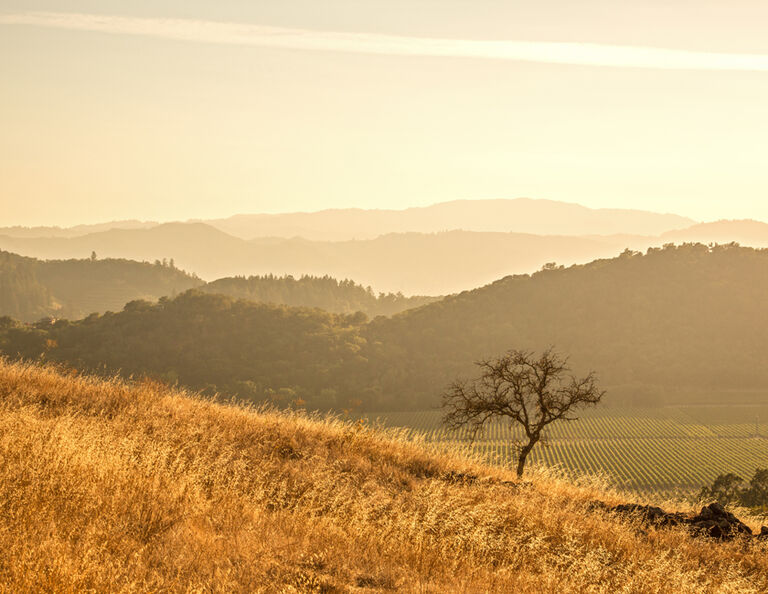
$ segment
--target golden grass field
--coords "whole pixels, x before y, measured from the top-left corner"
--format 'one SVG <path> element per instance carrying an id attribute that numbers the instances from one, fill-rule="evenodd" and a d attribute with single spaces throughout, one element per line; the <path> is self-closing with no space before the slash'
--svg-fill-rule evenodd
<path id="1" fill-rule="evenodd" d="M 503 483 L 515 479 L 508 469 L 484 465 L 458 452 L 445 453 L 360 424 L 218 404 L 149 382 L 134 385 L 79 376 L 47 367 L 0 362 L 0 589 L 4 592 L 361 592 L 765 592 L 768 588 L 768 544 L 753 541 L 716 542 L 691 537 L 681 529 L 645 529 L 607 513 L 587 509 L 593 499 L 619 504 L 630 498 L 586 478 L 577 485 L 544 470 L 534 470 L 522 487 Z M 450 481 L 448 475 L 461 472 L 480 475 L 474 483 Z M 684 505 L 658 501 L 671 509 L 685 510 Z"/>

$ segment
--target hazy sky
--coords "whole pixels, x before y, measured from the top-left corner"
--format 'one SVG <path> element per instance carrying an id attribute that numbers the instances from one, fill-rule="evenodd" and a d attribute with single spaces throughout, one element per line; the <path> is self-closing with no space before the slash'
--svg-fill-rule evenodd
<path id="1" fill-rule="evenodd" d="M 753 218 L 768 220 L 768 3 L 764 0 L 579 0 L 322 0 L 268 0 L 0 1 L 0 224 L 69 224 L 127 218 L 162 220 L 221 217 L 240 212 L 279 212 L 337 207 L 400 208 L 459 198 L 533 197 L 576 202 L 595 207 L 626 207 L 681 213 L 698 219 Z"/>

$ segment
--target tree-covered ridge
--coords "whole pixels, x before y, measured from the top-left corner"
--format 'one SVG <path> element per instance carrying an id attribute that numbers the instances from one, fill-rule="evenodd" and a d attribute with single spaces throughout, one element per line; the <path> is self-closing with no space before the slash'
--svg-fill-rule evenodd
<path id="1" fill-rule="evenodd" d="M 28 258 L 0 250 L 0 315 L 5 315 L 22 320 L 38 319 L 50 313 L 52 309 L 52 302 L 47 288 L 40 283 L 35 273 L 37 261 L 32 258 Z"/>
<path id="2" fill-rule="evenodd" d="M 98 259 L 95 254 L 89 259 L 51 260 L 38 260 L 0 251 L 0 315 L 6 315 L 24 321 L 34 321 L 46 316 L 78 319 L 95 312 L 120 311 L 127 302 L 138 299 L 156 299 L 162 296 L 177 294 L 204 283 L 200 279 L 176 268 L 172 261 L 140 262 L 122 259 Z"/>
<path id="3" fill-rule="evenodd" d="M 255 400 L 304 401 L 309 408 L 345 408 L 358 399 L 367 410 L 425 409 L 437 405 L 448 383 L 458 376 L 472 376 L 474 361 L 513 349 L 541 350 L 551 345 L 570 355 L 575 374 L 594 369 L 607 393 L 605 402 L 642 405 L 765 400 L 768 370 L 764 363 L 768 340 L 768 251 L 732 246 L 687 245 L 649 250 L 645 255 L 628 251 L 615 258 L 567 268 L 548 266 L 538 273 L 504 278 L 488 286 L 392 316 L 365 321 L 365 315 L 330 314 L 319 310 L 266 305 L 193 291 L 155 304 L 134 302 L 119 313 L 94 316 L 81 321 L 23 327 L 7 319 L 0 333 L 0 349 L 12 356 L 44 357 L 78 366 L 152 376 Z"/>
<path id="4" fill-rule="evenodd" d="M 199 286 L 204 282 L 192 275 L 175 267 L 172 261 L 139 262 L 122 259 L 97 259 L 48 260 L 40 263 L 37 274 L 40 280 L 63 306 L 58 316 L 74 319 L 82 318 L 94 312 L 119 311 L 130 301 L 138 299 L 157 299 L 163 296 L 174 296 L 191 288 Z"/>
<path id="5" fill-rule="evenodd" d="M 615 258 L 564 268 L 549 266 L 534 275 L 509 276 L 485 287 L 457 295 L 386 321 L 374 320 L 366 332 L 377 341 L 370 359 L 378 362 L 381 391 L 390 394 L 406 388 L 419 400 L 433 394 L 435 382 L 472 371 L 472 362 L 514 348 L 540 350 L 552 345 L 569 354 L 574 371 L 595 370 L 608 392 L 607 402 L 619 397 L 630 403 L 674 403 L 728 398 L 727 392 L 739 391 L 741 399 L 764 399 L 768 394 L 768 368 L 764 364 L 768 343 L 768 251 L 730 245 L 684 244 L 649 249 L 646 254 L 628 251 Z M 397 373 L 390 372 L 396 360 L 398 365 Z"/>
<path id="6" fill-rule="evenodd" d="M 284 405 L 310 397 L 316 407 L 321 400 L 326 407 L 345 406 L 346 402 L 336 401 L 333 388 L 351 380 L 355 392 L 359 384 L 345 371 L 360 359 L 362 343 L 358 328 L 367 320 L 364 314 L 334 314 L 315 309 L 265 304 L 192 290 L 172 299 L 162 298 L 155 304 L 145 301 L 132 301 L 119 313 L 94 314 L 78 322 L 64 320 L 46 321 L 26 326 L 7 320 L 0 324 L 0 349 L 14 357 L 32 358 L 44 353 L 45 358 L 70 364 L 80 369 L 111 373 L 119 371 L 125 375 L 146 375 L 173 383 L 177 382 L 209 393 L 220 392 L 254 400 L 278 400 Z"/>
<path id="7" fill-rule="evenodd" d="M 209 294 L 221 294 L 253 301 L 301 307 L 315 307 L 334 313 L 353 313 L 361 311 L 371 318 L 381 315 L 388 316 L 433 302 L 441 298 L 421 296 L 406 297 L 401 293 L 374 293 L 370 287 L 364 287 L 350 280 L 338 280 L 329 276 L 278 276 L 272 275 L 223 278 L 207 283 L 179 269 L 170 261 L 141 262 L 123 259 L 93 257 L 88 259 L 40 260 L 0 251 L 0 313 L 28 323 L 47 316 L 76 320 L 95 312 L 121 311 L 126 303 L 137 299 L 154 300 L 164 296 L 172 297 L 191 288 L 197 288 Z"/>
<path id="8" fill-rule="evenodd" d="M 353 313 L 361 311 L 371 318 L 381 315 L 390 316 L 405 310 L 428 304 L 440 299 L 439 297 L 415 296 L 407 297 L 400 293 L 380 293 L 376 295 L 370 287 L 364 287 L 351 280 L 338 280 L 329 276 L 322 277 L 306 275 L 296 278 L 289 275 L 285 276 L 265 275 L 259 276 L 222 278 L 207 284 L 200 289 L 206 293 L 219 294 L 266 303 L 280 304 L 298 307 L 316 307 L 332 313 Z"/>

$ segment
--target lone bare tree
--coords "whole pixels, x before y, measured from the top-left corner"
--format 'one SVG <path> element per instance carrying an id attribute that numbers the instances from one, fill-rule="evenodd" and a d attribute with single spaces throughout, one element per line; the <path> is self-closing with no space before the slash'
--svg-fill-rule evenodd
<path id="1" fill-rule="evenodd" d="M 536 443 L 542 439 L 544 427 L 557 420 L 571 421 L 576 419 L 572 411 L 582 406 L 598 404 L 605 392 L 598 389 L 594 371 L 579 380 L 570 374 L 566 359 L 549 347 L 538 358 L 531 352 L 512 350 L 499 358 L 477 362 L 482 371 L 478 378 L 469 382 L 460 380 L 454 382 L 443 396 L 443 406 L 446 410 L 443 421 L 448 428 L 455 429 L 468 426 L 473 440 L 482 429 L 487 421 L 497 417 L 508 417 L 511 424 L 520 423 L 528 440 L 518 448 L 517 476 L 522 477 L 527 457 Z"/>

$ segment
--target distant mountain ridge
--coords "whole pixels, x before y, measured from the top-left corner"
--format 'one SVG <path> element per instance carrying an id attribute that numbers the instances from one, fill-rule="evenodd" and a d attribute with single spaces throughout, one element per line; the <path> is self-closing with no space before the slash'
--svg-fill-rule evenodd
<path id="1" fill-rule="evenodd" d="M 168 223 L 145 229 L 116 229 L 75 237 L 34 238 L 0 236 L 0 249 L 43 259 L 88 258 L 93 250 L 101 258 L 121 258 L 143 261 L 174 259 L 177 266 L 195 273 L 209 281 L 223 277 L 261 275 L 330 276 L 339 279 L 352 279 L 379 292 L 403 293 L 407 295 L 443 295 L 479 287 L 507 275 L 534 272 L 547 262 L 569 265 L 615 256 L 627 248 L 640 251 L 670 243 L 698 242 L 706 244 L 735 242 L 754 247 L 768 246 L 768 224 L 753 221 L 721 221 L 699 224 L 654 236 L 624 234 L 579 236 L 463 231 L 432 233 L 393 233 L 366 240 L 315 241 L 298 238 L 267 237 L 250 240 L 235 237 L 205 223 Z"/>
<path id="2" fill-rule="evenodd" d="M 114 229 L 146 229 L 159 225 L 159 223 L 151 221 L 124 220 L 93 224 L 83 224 L 70 227 L 50 226 L 35 226 L 29 227 L 16 225 L 18 226 L 4 227 L 0 228 L 0 235 L 12 237 L 33 237 L 37 238 L 48 237 L 76 237 L 92 233 Z"/>
<path id="3" fill-rule="evenodd" d="M 705 223 L 700 223 L 687 228 L 664 233 L 661 237 L 672 241 L 679 242 L 727 243 L 733 241 L 753 247 L 768 247 L 768 224 L 750 219 L 742 220 L 722 220 Z"/>
<path id="4" fill-rule="evenodd" d="M 737 243 L 754 247 L 768 247 L 768 224 L 750 220 L 697 223 L 683 217 L 628 210 L 586 208 L 578 205 L 544 200 L 501 200 L 456 201 L 398 211 L 352 209 L 273 215 L 242 215 L 210 222 L 180 222 L 159 224 L 124 220 L 128 228 L 108 228 L 109 224 L 56 230 L 56 236 L 34 237 L 16 230 L 0 229 L 0 249 L 43 259 L 88 258 L 94 250 L 100 258 L 122 258 L 141 261 L 174 259 L 177 265 L 209 281 L 224 277 L 261 275 L 324 276 L 353 280 L 378 292 L 412 295 L 443 295 L 479 287 L 507 275 L 534 272 L 550 261 L 565 265 L 586 263 L 596 259 L 615 256 L 627 248 L 640 251 L 670 243 Z M 307 238 L 307 236 L 361 236 L 333 241 Z M 492 230 L 512 228 L 525 228 L 525 232 Z M 73 232 L 87 229 L 96 231 L 74 236 Z M 639 233 L 654 228 L 659 233 Z M 417 227 L 418 231 L 401 230 Z"/>
<path id="5" fill-rule="evenodd" d="M 337 242 L 321 242 L 302 239 L 262 238 L 248 241 L 234 237 L 203 223 L 170 223 L 149 229 L 107 231 L 74 238 L 12 238 L 0 236 L 0 249 L 44 259 L 87 257 L 94 250 L 99 257 L 131 259 L 142 261 L 173 258 L 177 266 L 194 272 L 207 281 L 223 277 L 273 274 L 298 276 L 307 275 L 352 279 L 379 292 L 402 292 L 408 295 L 441 295 L 481 286 L 511 273 L 536 271 L 546 262 L 574 263 L 612 256 L 624 249 L 624 243 L 592 238 L 505 233 L 456 231 L 432 234 L 414 233 L 389 234 L 374 239 Z"/>
<path id="6" fill-rule="evenodd" d="M 606 235 L 619 233 L 645 235 L 655 235 L 671 230 L 690 226 L 696 222 L 691 219 L 673 214 L 661 214 L 638 210 L 618 209 L 594 209 L 571 203 L 523 198 L 514 199 L 460 200 L 398 210 L 332 209 L 306 213 L 238 215 L 224 219 L 204 221 L 230 234 L 248 239 L 267 236 L 294 237 L 316 240 L 339 241 L 354 239 L 371 239 L 385 234 L 412 232 L 430 233 L 453 230 L 488 232 L 506 232 L 574 236 L 596 234 Z"/>
<path id="7" fill-rule="evenodd" d="M 191 220 L 185 222 L 207 224 L 241 239 L 264 237 L 301 238 L 319 241 L 340 241 L 356 239 L 371 239 L 385 234 L 411 232 L 430 233 L 453 230 L 488 232 L 517 232 L 544 235 L 603 235 L 622 234 L 655 235 L 694 224 L 695 220 L 677 215 L 627 209 L 595 209 L 568 202 L 525 198 L 509 199 L 459 200 L 403 209 L 328 209 L 319 211 L 272 214 L 239 214 L 226 218 L 206 220 Z M 54 227 L 0 227 L 0 235 L 11 237 L 74 237 L 115 229 L 149 229 L 163 224 L 150 221 L 125 220 L 66 228 Z"/>

